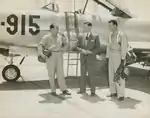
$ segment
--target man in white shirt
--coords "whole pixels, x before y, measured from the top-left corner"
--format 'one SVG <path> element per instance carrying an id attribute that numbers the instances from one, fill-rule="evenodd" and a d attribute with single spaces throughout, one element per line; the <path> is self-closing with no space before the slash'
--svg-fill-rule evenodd
<path id="1" fill-rule="evenodd" d="M 67 40 L 63 35 L 60 35 L 59 31 L 59 27 L 55 24 L 51 24 L 50 27 L 50 32 L 42 38 L 41 42 L 39 47 L 41 48 L 40 55 L 44 58 L 46 58 L 46 62 L 49 78 L 50 85 L 51 89 L 52 95 L 56 95 L 55 78 L 55 73 L 57 76 L 58 82 L 60 89 L 61 90 L 63 94 L 67 95 L 71 95 L 67 89 L 66 83 L 65 82 L 63 66 L 63 57 L 64 47 L 68 45 Z M 45 56 L 43 53 L 43 48 L 49 50 L 46 52 L 51 53 L 49 56 Z"/>
<path id="2" fill-rule="evenodd" d="M 118 24 L 116 20 L 112 20 L 110 21 L 109 22 L 109 27 L 111 31 L 111 32 L 109 36 L 109 41 L 107 46 L 107 50 L 106 57 L 108 59 L 109 71 L 108 76 L 109 74 L 109 79 L 110 93 L 112 94 L 108 95 L 108 97 L 112 97 L 114 96 L 118 97 L 119 102 L 120 101 L 124 100 L 125 92 L 125 79 L 120 77 L 119 76 L 119 80 L 116 80 L 115 74 L 119 72 L 120 68 L 123 68 L 125 64 L 126 54 L 128 50 L 128 42 L 125 36 L 122 32 L 120 32 L 118 28 Z"/>

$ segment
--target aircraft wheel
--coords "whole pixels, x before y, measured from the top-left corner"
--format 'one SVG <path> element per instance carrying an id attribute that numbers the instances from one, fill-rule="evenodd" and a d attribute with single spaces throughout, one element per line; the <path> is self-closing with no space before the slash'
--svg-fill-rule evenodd
<path id="1" fill-rule="evenodd" d="M 17 66 L 13 65 L 7 65 L 7 67 L 6 65 L 2 71 L 2 74 L 3 78 L 7 81 L 13 82 L 19 79 L 20 75 L 20 70 Z"/>

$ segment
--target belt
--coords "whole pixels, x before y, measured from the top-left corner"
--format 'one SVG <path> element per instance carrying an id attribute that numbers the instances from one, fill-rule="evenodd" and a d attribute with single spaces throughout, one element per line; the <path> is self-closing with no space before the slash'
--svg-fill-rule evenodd
<path id="1" fill-rule="evenodd" d="M 54 52 L 64 52 L 62 50 L 58 50 L 56 51 L 51 51 Z"/>

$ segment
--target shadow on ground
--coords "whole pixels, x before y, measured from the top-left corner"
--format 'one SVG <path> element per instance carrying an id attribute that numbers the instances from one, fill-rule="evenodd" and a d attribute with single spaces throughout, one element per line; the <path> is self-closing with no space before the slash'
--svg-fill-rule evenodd
<path id="1" fill-rule="evenodd" d="M 118 106 L 120 109 L 129 109 L 127 108 L 131 109 L 135 109 L 137 104 L 139 104 L 143 101 L 138 100 L 128 97 L 123 100 L 125 101 L 118 101 L 118 99 L 114 98 L 111 99 L 111 101 L 115 102 Z"/>
<path id="2" fill-rule="evenodd" d="M 44 100 L 38 102 L 43 104 L 45 103 L 48 103 L 59 104 L 63 102 L 63 101 L 72 97 L 68 96 L 64 96 L 63 94 L 59 94 L 55 96 L 51 95 L 51 93 L 46 93 L 38 95 L 40 96 L 45 99 Z"/>
<path id="3" fill-rule="evenodd" d="M 94 103 L 105 101 L 105 99 L 101 98 L 97 95 L 93 96 L 91 96 L 87 94 L 83 94 L 81 97 L 81 99 L 85 100 L 89 102 Z"/>

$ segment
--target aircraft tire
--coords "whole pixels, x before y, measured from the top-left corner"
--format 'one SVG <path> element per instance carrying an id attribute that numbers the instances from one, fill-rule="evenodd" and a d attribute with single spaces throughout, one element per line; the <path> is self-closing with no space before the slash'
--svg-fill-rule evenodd
<path id="1" fill-rule="evenodd" d="M 2 71 L 2 75 L 5 80 L 9 82 L 14 82 L 19 79 L 20 75 L 20 70 L 17 66 L 13 65 L 8 65 L 4 67 Z"/>

